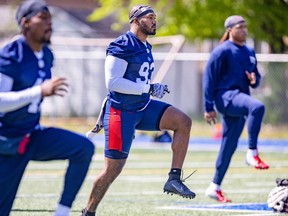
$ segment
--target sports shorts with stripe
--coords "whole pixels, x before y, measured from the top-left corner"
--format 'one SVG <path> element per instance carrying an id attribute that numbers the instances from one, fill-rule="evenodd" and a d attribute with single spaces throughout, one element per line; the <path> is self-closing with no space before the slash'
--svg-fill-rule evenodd
<path id="1" fill-rule="evenodd" d="M 153 100 L 152 99 L 146 108 L 140 111 L 128 111 L 118 110 L 111 106 L 109 99 L 106 104 L 104 117 L 103 122 L 105 133 L 105 157 L 113 159 L 127 159 L 133 140 L 135 136 L 135 130 L 156 131 L 160 131 L 159 124 L 164 112 L 170 105 L 161 101 Z"/>

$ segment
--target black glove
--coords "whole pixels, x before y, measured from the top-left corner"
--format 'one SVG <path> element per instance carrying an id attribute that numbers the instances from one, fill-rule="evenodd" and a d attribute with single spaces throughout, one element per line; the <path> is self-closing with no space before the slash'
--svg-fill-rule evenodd
<path id="1" fill-rule="evenodd" d="M 288 179 L 283 179 L 277 178 L 276 181 L 277 186 L 288 186 Z"/>
<path id="2" fill-rule="evenodd" d="M 158 83 L 154 83 L 156 84 L 151 84 L 150 87 L 149 92 L 148 92 L 151 96 L 159 98 L 161 98 L 167 93 L 165 92 L 169 93 L 170 93 L 170 92 L 167 85 L 165 85 Z"/>

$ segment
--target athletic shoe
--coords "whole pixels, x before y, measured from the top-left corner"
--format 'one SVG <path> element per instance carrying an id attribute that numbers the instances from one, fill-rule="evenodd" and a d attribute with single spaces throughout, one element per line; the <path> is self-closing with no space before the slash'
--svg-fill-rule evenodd
<path id="1" fill-rule="evenodd" d="M 224 196 L 221 190 L 214 190 L 209 187 L 206 190 L 205 195 L 209 197 L 218 201 L 219 202 L 225 203 L 232 202 L 230 199 L 224 197 Z"/>
<path id="2" fill-rule="evenodd" d="M 248 154 L 246 154 L 246 163 L 251 166 L 255 167 L 257 169 L 267 169 L 270 167 L 260 159 L 259 155 L 253 156 L 248 156 Z"/>
<path id="3" fill-rule="evenodd" d="M 88 212 L 86 208 L 84 208 L 83 210 L 82 208 L 81 214 L 82 212 L 81 216 L 96 216 L 96 213 L 95 212 L 91 213 L 93 212 Z"/>
<path id="4" fill-rule="evenodd" d="M 187 198 L 191 199 L 195 198 L 196 194 L 193 192 L 185 185 L 183 183 L 181 180 L 170 180 L 172 181 L 167 181 L 164 186 L 164 193 L 171 194 L 171 195 L 176 194 L 183 197 L 183 198 Z"/>

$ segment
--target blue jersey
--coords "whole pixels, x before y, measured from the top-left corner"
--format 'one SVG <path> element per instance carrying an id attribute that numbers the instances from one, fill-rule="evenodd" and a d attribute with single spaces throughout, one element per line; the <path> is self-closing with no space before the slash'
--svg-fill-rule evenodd
<path id="1" fill-rule="evenodd" d="M 36 85 L 40 85 L 45 79 L 51 79 L 51 69 L 53 62 L 53 55 L 50 49 L 46 46 L 43 47 L 43 61 L 41 65 L 32 50 L 24 39 L 25 38 L 22 37 L 10 43 L 0 50 L 0 73 L 7 75 L 13 79 L 12 91 L 20 91 Z M 36 100 L 25 106 L 13 111 L 5 113 L 0 113 L 0 135 L 8 137 L 17 137 L 31 132 L 39 125 L 40 115 L 40 106 L 42 99 Z"/>
<path id="2" fill-rule="evenodd" d="M 124 60 L 128 63 L 127 68 L 124 75 L 124 78 L 134 82 L 139 83 L 150 84 L 152 74 L 154 70 L 154 60 L 152 54 L 152 46 L 146 41 L 146 45 L 137 38 L 133 33 L 129 31 L 125 34 L 118 37 L 115 41 L 111 43 L 107 49 L 107 55 L 111 55 Z M 150 99 L 150 95 L 148 93 L 144 93 L 140 95 L 125 94 L 113 91 L 110 91 L 108 97 L 111 101 L 113 107 L 120 110 L 129 110 L 133 111 L 140 110 L 147 105 Z"/>
<path id="3" fill-rule="evenodd" d="M 245 45 L 244 46 L 240 46 L 228 40 L 222 44 L 215 48 L 212 52 L 204 73 L 203 79 L 204 101 L 205 111 L 212 111 L 215 99 L 217 94 L 222 94 L 228 91 L 230 92 L 224 96 L 227 103 L 229 102 L 235 93 L 240 92 L 250 94 L 249 86 L 254 88 L 258 86 L 261 78 L 257 68 L 257 62 L 254 50 Z M 247 78 L 245 71 L 251 72 L 255 72 L 256 78 L 256 82 L 254 85 L 250 85 L 250 82 Z"/>

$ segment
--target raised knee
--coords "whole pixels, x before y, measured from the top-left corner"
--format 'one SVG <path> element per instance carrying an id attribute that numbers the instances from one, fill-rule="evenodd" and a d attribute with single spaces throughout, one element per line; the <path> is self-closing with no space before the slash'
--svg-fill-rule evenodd
<path id="1" fill-rule="evenodd" d="M 259 106 L 260 111 L 264 114 L 265 112 L 265 108 L 264 104 L 261 104 L 260 108 Z"/>
<path id="2" fill-rule="evenodd" d="M 192 126 L 192 120 L 189 116 L 185 115 L 184 116 L 182 120 L 181 119 L 181 124 L 185 127 L 190 129 Z"/>
<path id="3" fill-rule="evenodd" d="M 94 154 L 95 150 L 95 146 L 90 140 L 86 139 L 86 141 L 82 144 L 83 146 L 83 156 L 88 159 L 91 159 Z"/>
<path id="4" fill-rule="evenodd" d="M 254 114 L 258 113 L 259 114 L 264 115 L 265 111 L 265 105 L 263 103 L 259 103 L 259 104 L 256 105 L 258 106 L 255 106 L 252 113 Z"/>
<path id="5" fill-rule="evenodd" d="M 190 133 L 191 128 L 192 124 L 192 121 L 190 117 L 185 114 L 184 114 L 179 118 L 178 118 L 177 122 L 174 126 L 174 131 L 181 131 L 186 133 Z"/>

